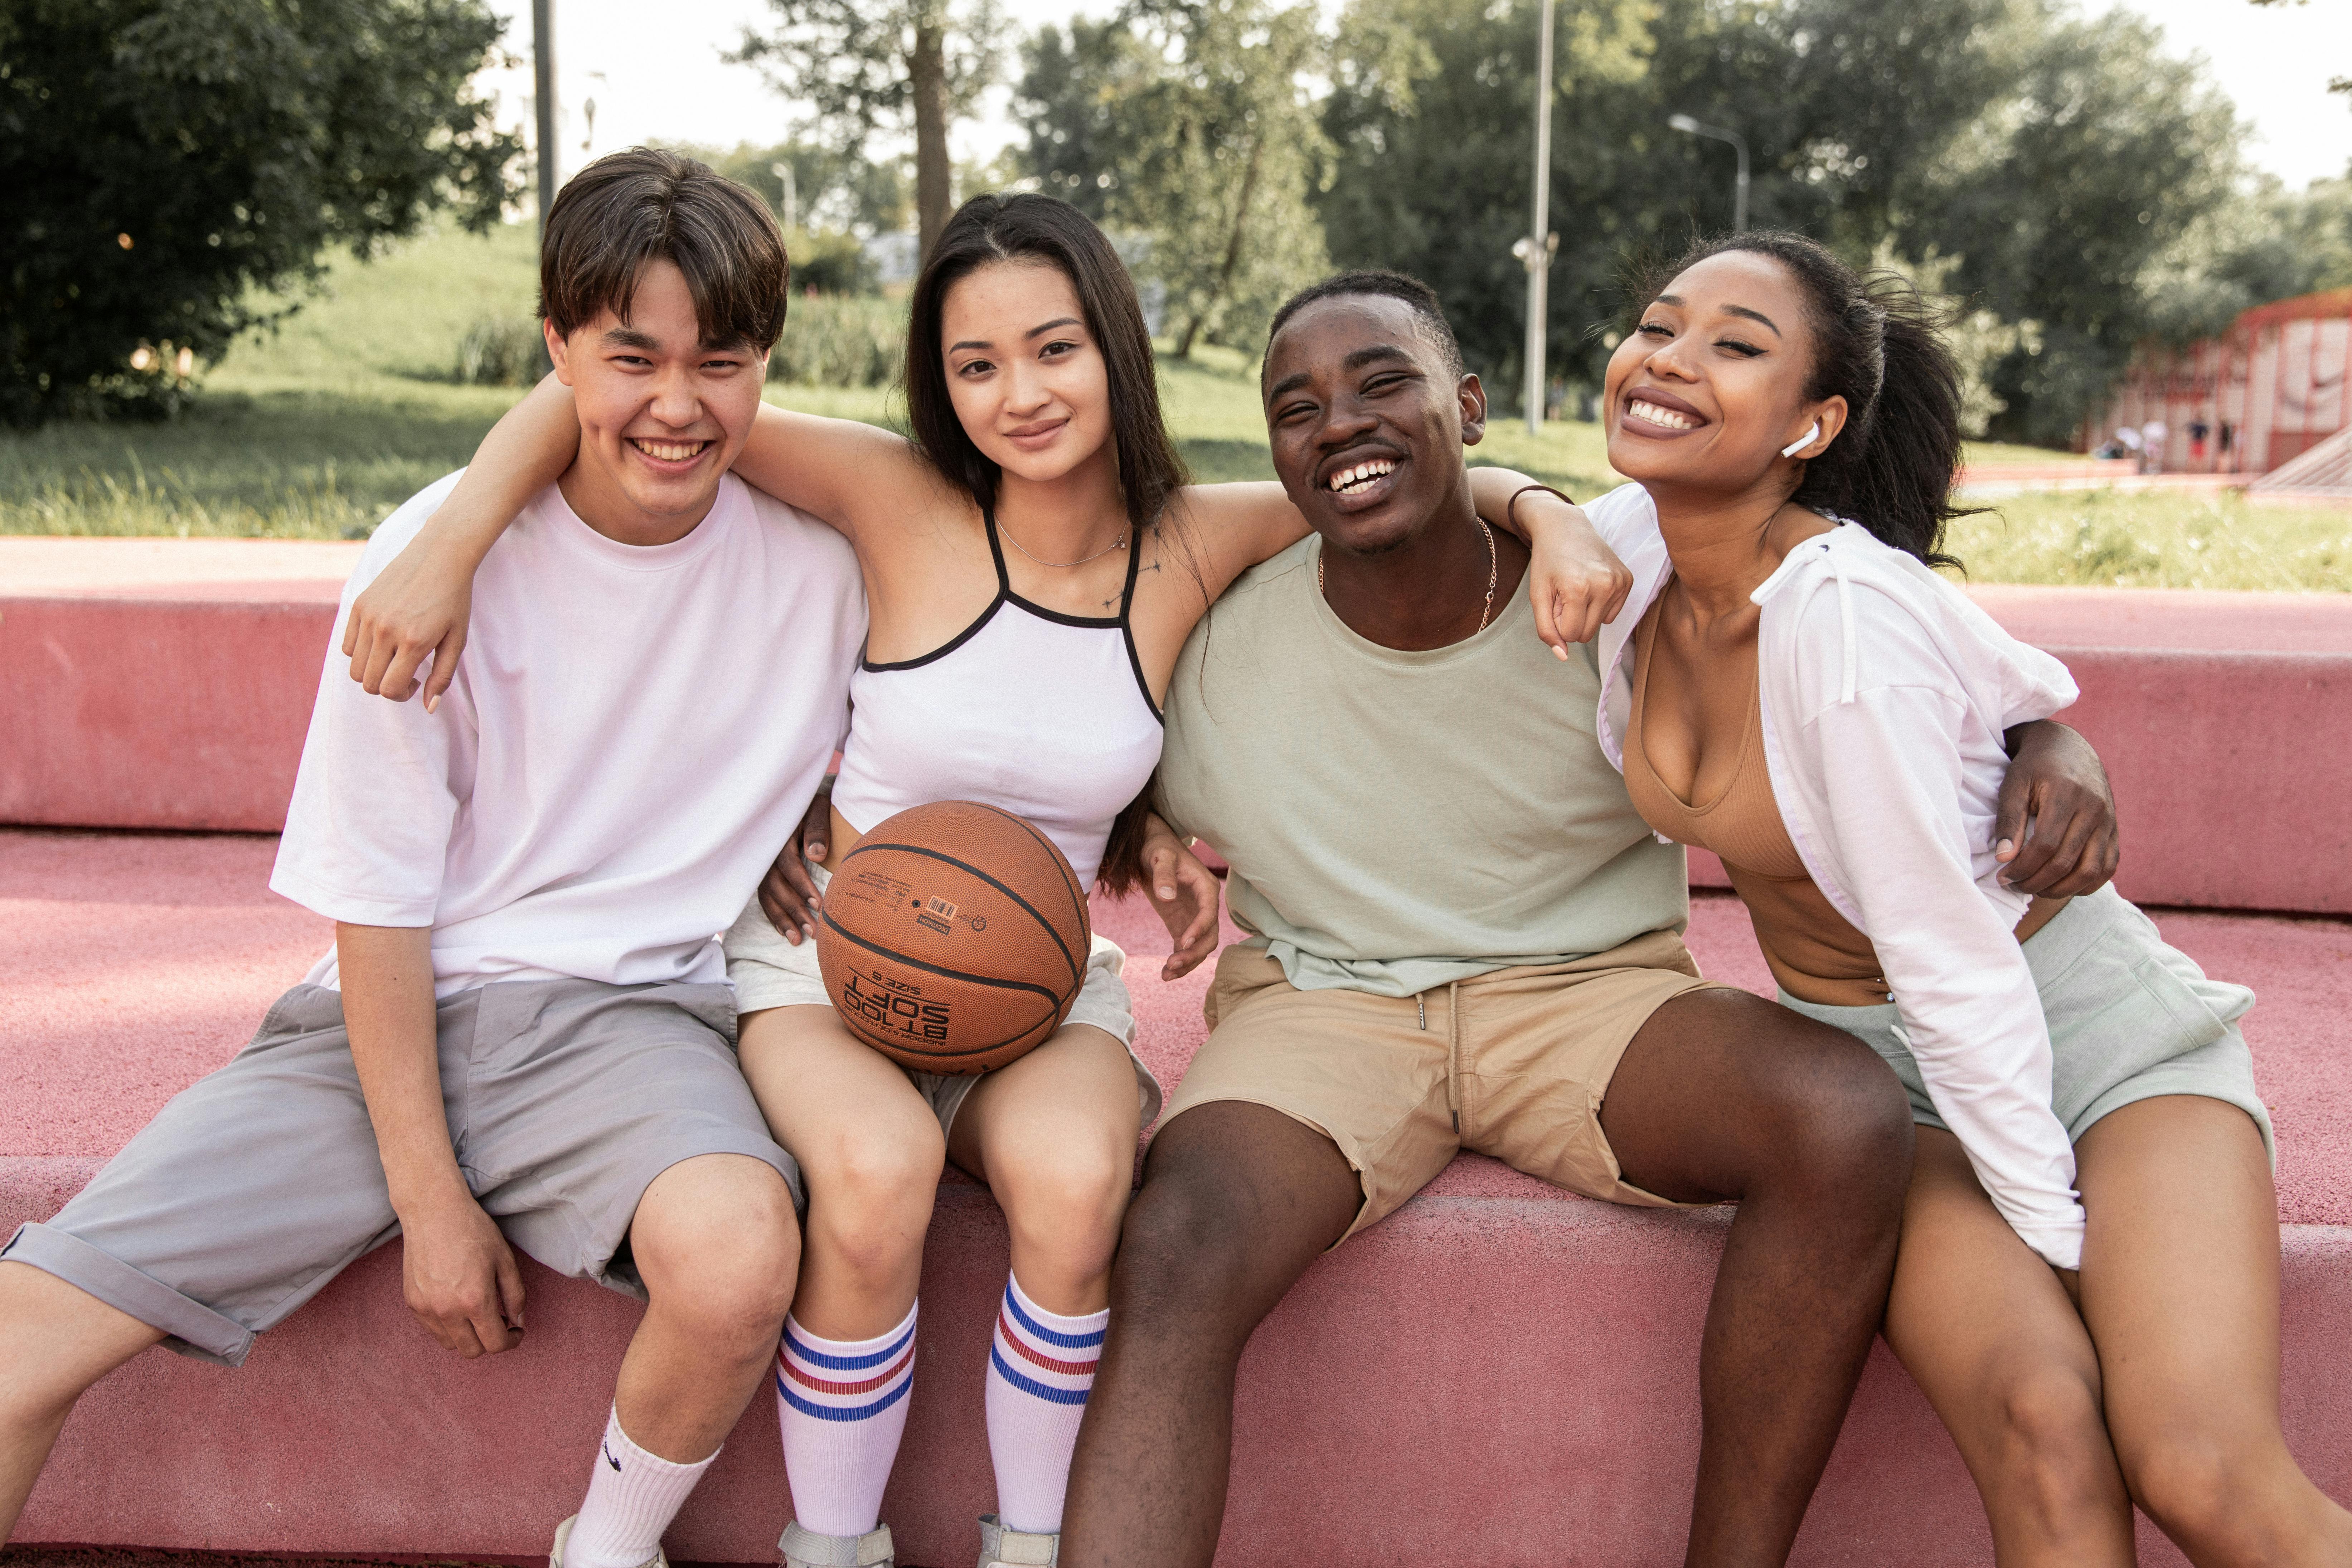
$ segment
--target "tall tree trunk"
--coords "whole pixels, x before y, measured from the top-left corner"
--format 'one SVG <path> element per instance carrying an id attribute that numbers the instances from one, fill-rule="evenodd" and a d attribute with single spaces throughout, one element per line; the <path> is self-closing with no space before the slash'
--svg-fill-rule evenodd
<path id="1" fill-rule="evenodd" d="M 1216 286 L 1207 304 L 1190 319 L 1175 347 L 1175 358 L 1188 359 L 1196 337 L 1210 313 L 1230 292 L 1244 236 L 1244 227 L 1258 179 L 1265 141 L 1262 132 L 1254 138 L 1236 202 L 1225 250 L 1218 271 Z"/>
<path id="2" fill-rule="evenodd" d="M 913 46 L 908 61 L 916 133 L 916 186 L 920 259 L 928 259 L 950 215 L 950 167 L 948 142 L 948 95 L 944 53 L 945 7 L 941 0 L 918 0 Z"/>

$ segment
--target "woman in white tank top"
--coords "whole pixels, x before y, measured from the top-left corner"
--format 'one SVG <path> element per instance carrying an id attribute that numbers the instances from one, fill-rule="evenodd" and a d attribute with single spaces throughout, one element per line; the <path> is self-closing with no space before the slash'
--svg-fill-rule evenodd
<path id="1" fill-rule="evenodd" d="M 856 546 L 871 620 L 829 821 L 835 858 L 892 812 L 934 799 L 973 799 L 1017 813 L 1051 836 L 1088 886 L 1158 763 L 1161 697 L 1185 638 L 1232 579 L 1303 537 L 1305 523 L 1278 483 L 1189 486 L 1160 416 L 1151 345 L 1130 280 L 1103 235 L 1076 209 L 1047 196 L 979 196 L 963 205 L 940 237 L 913 291 L 906 385 L 913 436 L 764 406 L 735 470 L 750 483 L 837 528 Z M 976 1080 L 906 1072 L 849 1035 L 828 1004 L 793 897 L 781 933 L 755 900 L 727 937 L 741 1010 L 740 1060 L 774 1133 L 803 1167 L 809 1194 L 802 1272 L 776 1379 L 796 1520 L 783 1544 L 786 1563 L 887 1561 L 876 1513 L 903 1419 L 923 1239 L 945 1160 L 988 1184 L 1008 1216 L 1013 1264 L 992 1347 L 986 1397 L 1001 1513 L 982 1520 L 983 1561 L 1041 1561 L 1058 1528 L 1068 1461 L 1107 1318 L 1108 1278 L 1141 1126 L 1158 1110 L 1159 1089 L 1134 1057 L 1118 951 L 1100 939 L 1070 1023 L 1026 1058 Z M 462 647 L 466 584 L 499 529 L 572 463 L 584 418 L 552 377 L 501 420 L 443 510 L 354 606 L 346 649 L 369 689 L 403 699 L 424 656 L 436 657 L 428 700 Z M 654 484 L 692 472 L 715 451 L 649 386 L 646 403 L 606 435 Z M 1592 635 L 1627 578 L 1591 532 L 1553 544 L 1565 625 Z M 1181 973 L 1214 946 L 1216 887 L 1193 866 L 1152 875 L 1192 917 L 1164 973 Z M 1473 469 L 1480 513 L 1502 523 L 1523 476 Z M 1370 499 L 1387 479 L 1349 466 L 1331 477 Z M 789 672 L 726 671 L 724 679 L 789 679 Z M 767 891 L 799 873 L 788 857 Z"/>

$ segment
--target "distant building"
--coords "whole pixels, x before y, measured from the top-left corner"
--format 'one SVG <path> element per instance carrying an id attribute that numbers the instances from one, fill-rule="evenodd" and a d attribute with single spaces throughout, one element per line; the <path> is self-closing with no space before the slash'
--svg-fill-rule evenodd
<path id="1" fill-rule="evenodd" d="M 2352 288 L 2287 299 L 2248 310 L 2225 331 L 2179 351 L 2144 350 L 2105 405 L 2078 433 L 2078 448 L 2095 449 L 2121 429 L 2141 430 L 2155 423 L 2164 429 L 2163 452 L 2149 455 L 2151 465 L 2168 472 L 2265 473 L 2292 460 L 2352 423 L 2352 401 L 2346 394 L 2347 362 L 2352 362 Z"/>

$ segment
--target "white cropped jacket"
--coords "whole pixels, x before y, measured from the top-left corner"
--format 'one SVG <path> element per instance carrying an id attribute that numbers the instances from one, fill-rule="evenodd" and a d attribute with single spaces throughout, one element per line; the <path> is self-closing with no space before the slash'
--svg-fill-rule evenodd
<path id="1" fill-rule="evenodd" d="M 1797 546 L 1751 597 L 1761 608 L 1759 657 L 1762 731 L 1771 788 L 1798 855 L 1827 900 L 1873 942 L 1927 1089 L 1999 1210 L 2026 1243 L 2056 1268 L 2079 1268 L 2084 1223 L 2071 1141 L 2052 1108 L 2052 1048 L 2036 987 L 2013 929 L 2032 900 L 1998 881 L 1992 842 L 1997 799 L 2009 763 L 2002 732 L 2070 706 L 2078 689 L 2060 661 L 2013 638 L 1956 587 L 1915 559 L 1848 521 Z M 1633 630 L 1668 580 L 1672 568 L 1647 491 L 1629 483 L 1594 501 L 1587 515 L 1635 576 L 1625 608 L 1601 632 L 1599 740 L 1619 769 L 1631 700 Z"/>

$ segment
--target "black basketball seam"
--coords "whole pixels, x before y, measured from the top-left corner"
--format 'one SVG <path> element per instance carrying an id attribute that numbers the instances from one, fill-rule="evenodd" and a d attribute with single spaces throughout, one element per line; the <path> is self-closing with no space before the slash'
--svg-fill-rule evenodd
<path id="1" fill-rule="evenodd" d="M 912 1044 L 894 1039 L 889 1042 L 889 1050 L 950 1061 L 983 1054 L 999 1049 L 1040 1028 L 1047 1028 L 1049 1033 L 1057 1031 L 1066 1020 L 1058 1016 L 1043 1021 L 1015 1035 L 984 1046 L 978 1046 L 956 1052 L 939 1052 L 925 1050 Z M 845 1018 L 845 1025 L 850 1025 L 850 1020 Z M 994 1069 L 982 1068 L 982 1072 Z"/>
<path id="2" fill-rule="evenodd" d="M 820 919 L 840 937 L 891 962 L 903 963 L 940 976 L 992 987 L 1015 989 L 1034 993 L 1046 999 L 1055 1007 L 1061 1006 L 1063 999 L 1048 988 L 1024 982 L 956 971 L 889 950 L 844 929 L 833 920 L 829 909 L 821 911 Z"/>
<path id="3" fill-rule="evenodd" d="M 1053 863 L 1063 877 L 1063 885 L 1073 900 L 1074 909 L 1082 924 L 1091 932 L 1090 916 L 1086 906 L 1084 890 L 1077 887 L 1074 870 L 1069 868 L 1058 847 L 1032 824 L 1016 814 L 975 802 L 971 804 L 1007 818 L 1027 832 L 1042 846 L 1053 850 Z"/>
<path id="4" fill-rule="evenodd" d="M 905 843 L 862 840 L 844 861 L 845 870 L 847 859 L 868 849 L 894 849 L 934 858 L 963 870 L 995 889 L 1028 913 L 1055 943 L 1069 968 L 1074 984 L 1082 978 L 1083 970 L 1049 921 L 1027 900 L 1003 883 L 978 868 L 955 858 L 928 847 Z"/>

